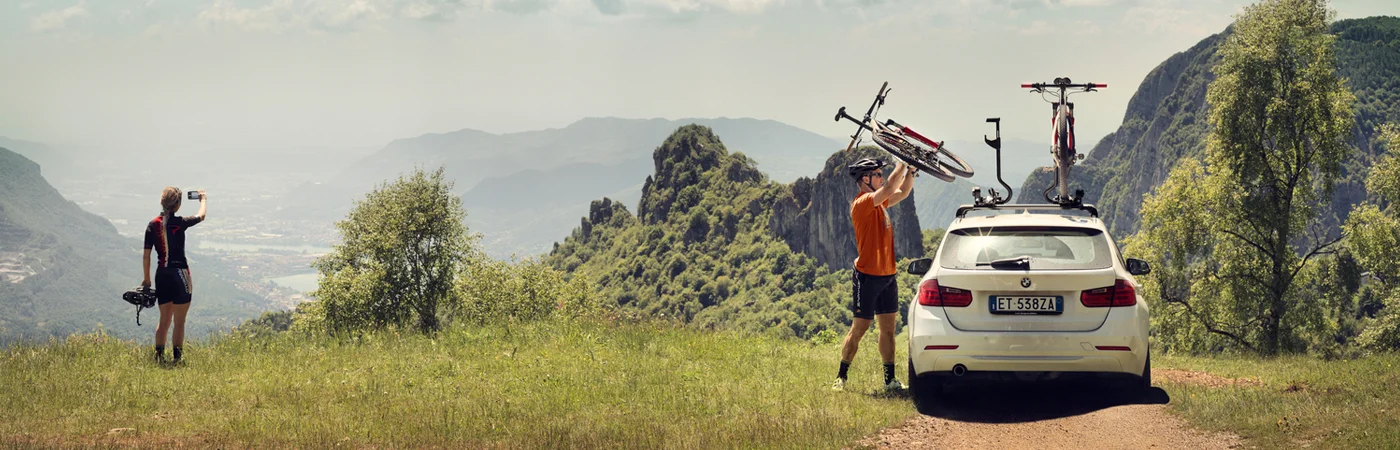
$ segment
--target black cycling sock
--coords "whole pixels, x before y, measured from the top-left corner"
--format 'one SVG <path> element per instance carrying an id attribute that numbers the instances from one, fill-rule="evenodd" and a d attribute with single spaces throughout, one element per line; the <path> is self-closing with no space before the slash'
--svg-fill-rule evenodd
<path id="1" fill-rule="evenodd" d="M 182 346 L 174 346 L 173 349 L 173 359 L 176 361 L 180 361 L 182 358 Z"/>
<path id="2" fill-rule="evenodd" d="M 852 362 L 846 361 L 841 361 L 839 370 L 838 374 L 838 378 L 843 379 L 847 379 L 847 375 L 849 367 Z"/>
<path id="3" fill-rule="evenodd" d="M 155 355 L 159 358 L 163 358 L 164 356 L 165 347 L 161 345 L 157 345 L 153 348 L 155 348 Z"/>
<path id="4" fill-rule="evenodd" d="M 885 383 L 887 384 L 892 381 L 895 377 L 894 372 L 894 363 L 888 362 L 884 363 L 885 377 Z"/>

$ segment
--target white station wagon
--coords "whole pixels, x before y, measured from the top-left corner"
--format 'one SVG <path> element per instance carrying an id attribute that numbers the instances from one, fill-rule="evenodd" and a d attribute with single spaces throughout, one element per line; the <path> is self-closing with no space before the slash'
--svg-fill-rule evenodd
<path id="1" fill-rule="evenodd" d="M 1125 258 L 1092 206 L 1064 207 L 1056 205 L 1003 205 L 993 208 L 962 206 L 933 257 L 913 261 L 906 271 L 922 275 L 916 299 L 910 302 L 907 315 L 910 388 L 916 396 L 927 398 L 941 395 L 945 382 L 972 379 L 1034 380 L 1059 378 L 1065 375 L 1117 375 L 1146 391 L 1151 385 L 1148 339 L 1149 308 L 1139 293 L 1142 286 L 1133 276 L 1150 273 L 1147 262 Z M 1032 214 L 1030 210 L 1056 210 L 1060 213 Z M 993 212 L 988 216 L 967 216 L 972 212 Z"/>

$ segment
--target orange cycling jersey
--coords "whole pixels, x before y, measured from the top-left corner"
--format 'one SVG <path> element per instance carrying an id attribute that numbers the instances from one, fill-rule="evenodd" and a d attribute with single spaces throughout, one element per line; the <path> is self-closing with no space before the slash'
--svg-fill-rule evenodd
<path id="1" fill-rule="evenodd" d="M 851 207 L 851 217 L 854 228 L 858 252 L 858 256 L 854 263 L 855 270 L 868 275 L 883 276 L 896 274 L 895 253 L 891 220 L 887 214 L 888 200 L 877 206 L 873 203 L 873 193 L 864 193 L 857 196 Z"/>

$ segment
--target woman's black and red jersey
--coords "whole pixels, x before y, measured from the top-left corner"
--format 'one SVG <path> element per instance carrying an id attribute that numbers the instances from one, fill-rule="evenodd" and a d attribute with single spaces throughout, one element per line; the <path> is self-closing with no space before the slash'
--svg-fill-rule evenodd
<path id="1" fill-rule="evenodd" d="M 148 224 L 145 232 L 144 243 L 144 249 L 154 249 L 158 256 L 158 263 L 157 268 L 188 268 L 188 262 L 184 253 L 185 236 L 184 231 L 202 221 L 201 217 L 188 218 L 177 216 L 164 217 L 159 215 Z"/>

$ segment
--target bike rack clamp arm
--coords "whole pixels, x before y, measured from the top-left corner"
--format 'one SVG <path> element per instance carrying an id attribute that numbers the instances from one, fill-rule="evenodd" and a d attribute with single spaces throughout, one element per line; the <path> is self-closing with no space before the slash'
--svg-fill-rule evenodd
<path id="1" fill-rule="evenodd" d="M 987 138 L 984 134 L 984 139 L 988 145 L 996 150 L 997 178 L 999 182 L 1006 190 L 1006 197 L 1002 198 L 998 201 L 997 199 L 993 199 L 994 205 L 1005 204 L 1010 201 L 1014 191 L 1008 183 L 1004 181 L 1001 171 L 1002 167 L 1001 156 L 1000 118 L 986 118 L 987 123 L 994 123 L 996 127 L 996 139 Z M 962 214 L 960 210 L 959 217 Z"/>

